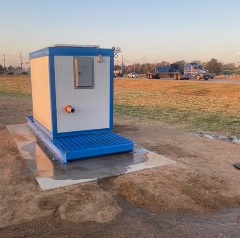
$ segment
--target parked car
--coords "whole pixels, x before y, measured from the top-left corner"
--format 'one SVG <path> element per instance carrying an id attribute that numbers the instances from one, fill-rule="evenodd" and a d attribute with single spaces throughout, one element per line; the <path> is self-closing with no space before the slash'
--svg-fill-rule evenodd
<path id="1" fill-rule="evenodd" d="M 29 73 L 25 71 L 24 71 L 19 74 L 21 75 L 28 75 Z"/>
<path id="2" fill-rule="evenodd" d="M 8 72 L 6 72 L 5 75 L 14 75 L 14 72 L 10 71 Z"/>
<path id="3" fill-rule="evenodd" d="M 138 78 L 138 74 L 133 73 L 129 73 L 128 76 L 128 78 Z"/>

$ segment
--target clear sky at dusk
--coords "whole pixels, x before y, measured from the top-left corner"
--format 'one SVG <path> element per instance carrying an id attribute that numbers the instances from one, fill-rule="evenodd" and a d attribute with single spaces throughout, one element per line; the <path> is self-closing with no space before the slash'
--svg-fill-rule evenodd
<path id="1" fill-rule="evenodd" d="M 55 44 L 93 44 L 108 48 L 115 46 L 120 46 L 122 50 L 125 64 L 152 62 L 159 62 L 164 60 L 172 62 L 183 59 L 187 61 L 196 60 L 208 61 L 213 57 L 220 61 L 236 63 L 240 62 L 240 0 L 142 0 L 123 0 L 119 1 L 111 0 L 10 0 L 0 0 L 1 11 L 0 16 L 1 29 L 0 34 L 0 48 L 1 60 L 6 54 L 6 65 L 19 65 L 19 57 L 20 51 L 27 62 L 29 52 Z"/>

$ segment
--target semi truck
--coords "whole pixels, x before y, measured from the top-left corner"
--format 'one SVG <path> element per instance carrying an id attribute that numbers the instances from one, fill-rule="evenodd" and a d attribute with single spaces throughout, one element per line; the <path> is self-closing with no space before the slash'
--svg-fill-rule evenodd
<path id="1" fill-rule="evenodd" d="M 202 79 L 207 80 L 210 78 L 210 74 L 209 74 L 207 69 L 206 69 L 202 66 L 198 64 L 193 62 L 194 63 L 186 63 L 184 66 L 184 70 L 179 69 L 179 68 L 172 67 L 172 65 L 166 66 L 158 66 L 154 68 L 154 70 L 146 74 L 146 77 L 149 79 L 159 79 L 163 77 L 170 77 L 176 80 L 185 79 L 190 79 L 194 78 L 197 80 L 198 80 Z"/>

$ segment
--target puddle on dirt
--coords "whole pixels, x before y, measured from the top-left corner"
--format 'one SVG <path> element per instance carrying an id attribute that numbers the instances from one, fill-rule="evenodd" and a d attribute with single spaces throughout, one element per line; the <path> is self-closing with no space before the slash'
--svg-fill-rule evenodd
<path id="1" fill-rule="evenodd" d="M 147 230 L 150 228 L 153 232 L 151 237 L 207 237 L 236 238 L 240 237 L 240 208 L 229 209 L 224 211 L 199 215 L 193 214 L 169 213 L 165 212 L 161 213 L 155 213 L 143 208 L 137 208 L 127 203 L 123 199 L 118 199 L 119 204 L 120 204 L 124 211 L 124 216 L 128 217 L 128 221 L 134 222 L 136 220 L 140 221 L 140 224 L 144 224 Z"/>
<path id="2" fill-rule="evenodd" d="M 149 222 L 157 226 L 160 224 L 163 229 L 167 230 L 167 233 L 173 237 L 212 237 L 220 237 L 225 238 L 230 237 L 234 238 L 240 237 L 240 230 L 239 221 L 240 209 L 231 209 L 226 211 L 204 216 L 189 214 L 168 214 L 153 216 L 148 217 L 148 222 Z"/>

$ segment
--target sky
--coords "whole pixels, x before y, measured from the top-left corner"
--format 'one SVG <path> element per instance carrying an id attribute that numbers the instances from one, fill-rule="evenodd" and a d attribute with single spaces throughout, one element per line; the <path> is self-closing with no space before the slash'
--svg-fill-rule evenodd
<path id="1" fill-rule="evenodd" d="M 124 64 L 143 63 L 149 62 L 154 63 L 163 61 L 174 62 L 180 60 L 191 61 L 195 60 L 208 61 L 215 58 L 224 63 L 240 63 L 240 0 L 120 0 L 33 0 L 0 0 L 0 22 L 1 26 L 0 35 L 0 64 L 3 64 L 4 53 L 6 65 L 20 66 L 20 52 L 23 58 L 23 63 L 28 62 L 28 56 L 30 52 L 52 45 L 59 44 L 99 45 L 103 48 L 110 48 L 114 46 L 122 47 L 122 56 L 118 58 L 116 63 L 121 63 L 122 58 Z"/>

